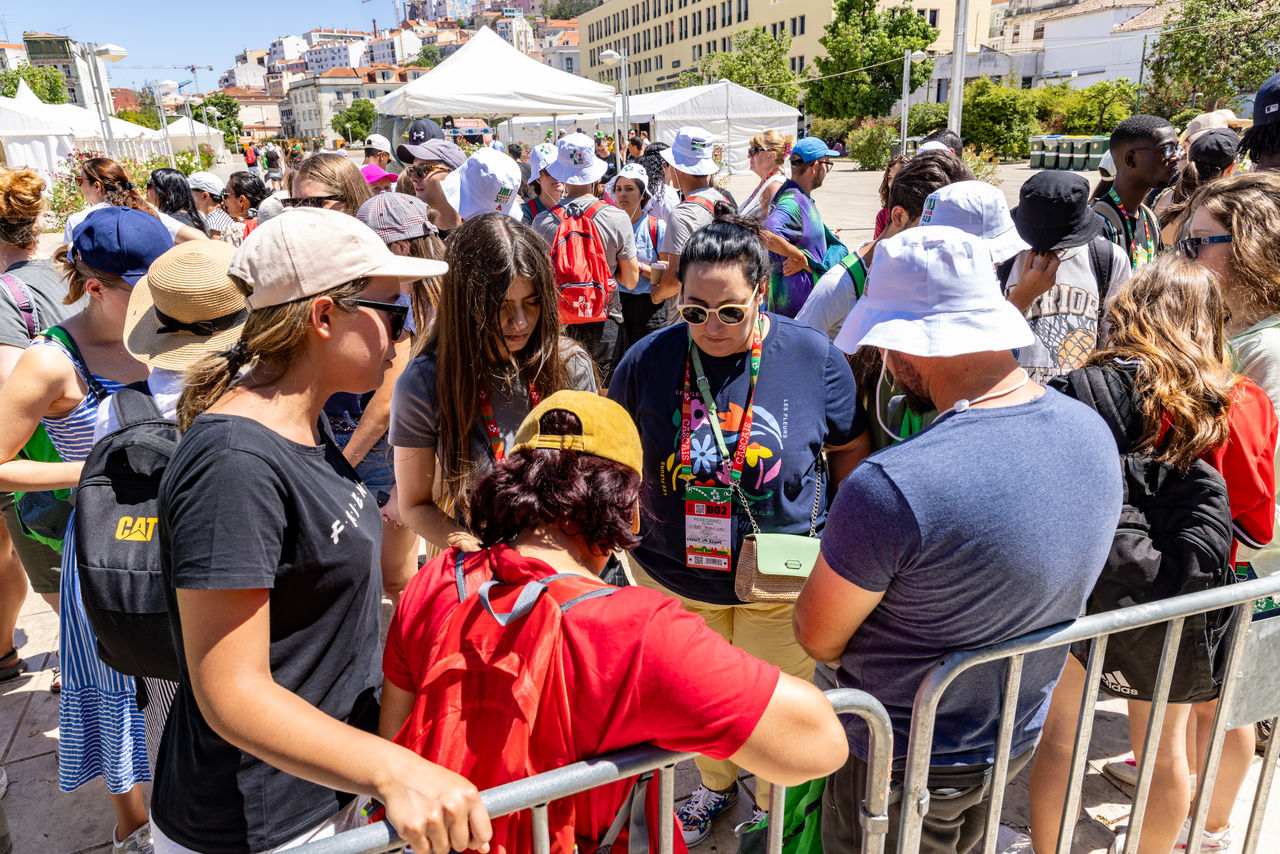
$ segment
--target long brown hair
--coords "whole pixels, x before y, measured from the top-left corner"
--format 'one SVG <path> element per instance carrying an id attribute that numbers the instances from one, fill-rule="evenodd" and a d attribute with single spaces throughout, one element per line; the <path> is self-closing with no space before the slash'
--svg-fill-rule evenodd
<path id="1" fill-rule="evenodd" d="M 90 184 L 100 184 L 103 189 L 106 204 L 114 206 L 127 207 L 157 216 L 155 211 L 132 183 L 122 167 L 113 160 L 103 157 L 96 157 L 85 161 L 82 168 L 84 175 Z"/>
<path id="2" fill-rule="evenodd" d="M 1194 214 L 1201 206 L 1233 237 L 1230 246 L 1230 288 L 1250 314 L 1262 313 L 1266 316 L 1280 313 L 1280 211 L 1280 172 L 1266 171 L 1234 175 L 1209 182 L 1192 196 L 1181 224 L 1184 237 Z"/>
<path id="3" fill-rule="evenodd" d="M 131 290 L 132 286 L 120 276 L 97 269 L 71 256 L 71 244 L 62 244 L 55 250 L 52 259 L 69 285 L 67 293 L 63 300 L 64 305 L 73 305 L 85 295 L 88 281 L 96 278 L 105 285 L 124 290 Z"/>
<path id="4" fill-rule="evenodd" d="M 481 384 L 505 377 L 521 387 L 528 380 L 543 398 L 567 386 L 568 380 L 561 349 L 557 294 L 545 244 L 533 229 L 499 212 L 470 218 L 452 231 L 445 247 L 449 270 L 443 277 L 436 321 L 423 348 L 436 353 L 436 395 L 440 411 L 438 453 L 445 476 L 444 489 L 461 519 L 465 518 L 478 461 L 472 457 L 471 438 L 480 414 L 479 395 Z M 541 305 L 539 320 L 523 350 L 515 354 L 507 354 L 502 335 L 502 309 L 507 292 L 515 278 L 528 278 Z"/>
<path id="5" fill-rule="evenodd" d="M 410 296 L 414 327 L 417 332 L 412 353 L 416 355 L 422 350 L 436 317 L 442 288 L 441 277 L 430 277 L 414 281 L 410 286 Z M 444 243 L 437 233 L 431 232 L 408 240 L 410 256 L 435 260 L 445 260 L 447 251 Z"/>
<path id="6" fill-rule="evenodd" d="M 299 179 L 308 178 L 329 188 L 334 195 L 341 196 L 345 207 L 344 212 L 354 217 L 359 209 L 372 195 L 369 185 L 357 167 L 344 155 L 318 153 L 308 157 L 300 163 L 294 173 L 290 189 L 291 194 Z"/>
<path id="7" fill-rule="evenodd" d="M 0 169 L 0 241 L 20 249 L 36 249 L 41 232 L 40 217 L 47 207 L 43 195 L 46 183 L 31 169 Z"/>
<path id="8" fill-rule="evenodd" d="M 1110 329 L 1107 346 L 1095 352 L 1088 363 L 1103 366 L 1118 360 L 1135 363 L 1135 388 L 1144 425 L 1142 440 L 1133 447 L 1135 451 L 1154 453 L 1155 458 L 1184 470 L 1201 456 L 1227 442 L 1229 394 L 1236 380 L 1230 366 L 1225 334 L 1226 308 L 1214 274 L 1179 255 L 1167 253 L 1144 267 L 1111 298 L 1107 313 Z M 1168 430 L 1165 440 L 1159 440 L 1166 423 Z"/>

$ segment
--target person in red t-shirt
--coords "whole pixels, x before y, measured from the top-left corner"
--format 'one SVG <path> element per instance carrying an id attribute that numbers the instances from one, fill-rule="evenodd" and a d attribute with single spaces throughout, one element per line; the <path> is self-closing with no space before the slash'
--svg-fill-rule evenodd
<path id="1" fill-rule="evenodd" d="M 404 744 L 422 743 L 437 710 L 414 705 L 433 689 L 440 660 L 448 657 L 450 615 L 459 609 L 460 589 L 470 598 L 486 579 L 498 582 L 485 590 L 530 591 L 529 582 L 544 582 L 561 608 L 558 677 L 564 682 L 564 714 L 553 740 L 569 742 L 557 765 L 644 743 L 726 759 L 786 786 L 828 774 L 843 764 L 849 748 L 840 722 L 816 688 L 734 647 L 673 598 L 643 587 L 612 588 L 597 577 L 613 551 L 637 544 L 642 455 L 637 429 L 621 406 L 590 392 L 560 391 L 540 403 L 520 425 L 515 448 L 476 486 L 471 510 L 475 530 L 485 548 L 472 554 L 450 549 L 418 572 L 405 589 L 392 623 L 385 650 L 380 734 Z M 456 770 L 481 788 L 508 781 L 498 766 L 511 766 L 504 726 L 522 726 L 503 710 L 491 721 L 473 693 L 460 716 L 462 732 L 449 732 L 445 752 L 464 753 Z M 625 782 L 573 797 L 574 835 L 597 844 L 603 839 L 631 789 Z M 464 625 L 463 634 L 496 637 L 499 646 L 521 631 L 523 617 L 500 629 L 482 611 Z M 494 820 L 493 852 L 529 850 L 530 844 L 503 818 Z M 550 744 L 529 744 L 528 755 L 533 772 L 550 770 Z M 721 665 L 690 679 L 686 663 L 692 655 Z M 651 787 L 646 818 L 656 828 L 657 789 Z M 556 594 L 555 574 L 570 592 Z M 681 834 L 674 833 L 676 851 L 684 851 Z M 544 695 L 538 709 L 545 714 L 549 701 Z"/>
<path id="2" fill-rule="evenodd" d="M 1233 526 L 1232 565 L 1239 542 L 1256 549 L 1272 540 L 1276 498 L 1274 457 L 1279 426 L 1270 399 L 1255 383 L 1231 371 L 1224 329 L 1227 309 L 1214 274 L 1178 255 L 1165 255 L 1145 266 L 1113 298 L 1106 310 L 1110 328 L 1105 345 L 1091 357 L 1090 363 L 1130 374 L 1145 426 L 1145 446 L 1133 448 L 1182 469 L 1202 458 L 1221 474 L 1226 485 Z M 1186 847 L 1186 820 L 1191 799 L 1189 750 L 1197 754 L 1195 768 L 1203 767 L 1218 701 L 1168 704 L 1158 749 L 1138 854 L 1166 854 L 1176 845 Z M 1084 680 L 1084 669 L 1079 661 L 1070 656 L 1055 692 L 1031 776 L 1031 830 L 1036 851 L 1054 851 Z M 1253 726 L 1227 731 L 1200 851 L 1228 851 L 1230 813 L 1254 752 Z M 1151 703 L 1129 700 L 1128 707 L 1131 740 L 1136 746 L 1144 739 Z M 1110 850 L 1123 850 L 1126 833 L 1120 832 Z"/>

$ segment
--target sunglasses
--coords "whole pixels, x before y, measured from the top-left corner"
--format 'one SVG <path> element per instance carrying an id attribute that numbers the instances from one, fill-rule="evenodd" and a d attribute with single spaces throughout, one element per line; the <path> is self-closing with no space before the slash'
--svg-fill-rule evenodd
<path id="1" fill-rule="evenodd" d="M 390 321 L 390 336 L 393 341 L 398 341 L 404 335 L 409 310 L 408 306 L 400 304 L 358 299 L 354 299 L 350 302 L 357 306 L 368 308 L 385 313 Z"/>
<path id="2" fill-rule="evenodd" d="M 762 153 L 765 149 L 757 147 L 749 147 L 747 152 L 749 157 L 754 156 L 757 154 Z"/>
<path id="3" fill-rule="evenodd" d="M 713 310 L 722 324 L 729 325 L 738 325 L 746 320 L 754 304 L 725 304 Z M 701 325 L 706 323 L 712 310 L 703 306 L 692 304 L 681 304 L 676 307 L 682 318 L 691 325 Z"/>
<path id="4" fill-rule="evenodd" d="M 293 197 L 282 199 L 283 206 L 287 208 L 322 208 L 327 201 L 343 201 L 343 196 L 334 194 L 336 195 L 327 195 L 307 197 Z"/>
<path id="5" fill-rule="evenodd" d="M 412 167 L 411 171 L 417 178 L 421 179 L 437 172 L 443 171 L 445 172 L 450 171 L 447 165 L 440 164 L 433 165 L 419 165 Z"/>
<path id="6" fill-rule="evenodd" d="M 1133 148 L 1134 151 L 1155 150 L 1159 151 L 1165 159 L 1171 158 L 1178 154 L 1179 150 L 1179 143 L 1169 142 L 1160 145 L 1140 147 Z"/>
<path id="7" fill-rule="evenodd" d="M 1200 251 L 1200 247 L 1205 245 L 1229 243 L 1233 242 L 1233 237 L 1228 234 L 1194 238 L 1185 238 L 1178 241 L 1178 247 L 1186 259 L 1191 260 L 1197 259 Z"/>

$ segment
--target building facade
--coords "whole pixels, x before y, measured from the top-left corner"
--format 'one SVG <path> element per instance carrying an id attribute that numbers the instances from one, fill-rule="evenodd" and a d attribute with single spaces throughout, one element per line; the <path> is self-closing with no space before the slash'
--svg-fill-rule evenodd
<path id="1" fill-rule="evenodd" d="M 1142 67 L 1143 37 L 1154 35 L 1162 29 L 1167 7 L 1162 7 L 1154 0 L 1085 0 L 1076 5 L 1058 10 L 1044 19 L 1043 50 L 1040 69 L 1035 82 L 1069 82 L 1074 86 L 1083 88 L 1100 81 L 1124 78 L 1137 82 Z"/>
<path id="2" fill-rule="evenodd" d="M 408 30 L 401 30 L 369 41 L 365 52 L 363 64 L 369 66 L 381 64 L 397 66 L 416 58 L 423 43 L 416 34 Z"/>
<path id="3" fill-rule="evenodd" d="M 233 87 L 261 89 L 265 90 L 267 71 L 265 67 L 256 63 L 236 64 L 221 75 L 218 82 L 219 88 L 225 89 Z"/>
<path id="4" fill-rule="evenodd" d="M 345 138 L 345 134 L 334 131 L 331 125 L 333 116 L 351 106 L 354 100 L 361 98 L 376 100 L 427 73 L 429 69 L 376 66 L 355 68 L 335 68 L 293 83 L 285 98 L 278 103 L 283 135 L 289 137 L 323 139 L 327 146 Z"/>
<path id="5" fill-rule="evenodd" d="M 103 86 L 110 86 L 105 64 L 99 57 L 89 55 L 86 48 L 63 35 L 28 32 L 23 36 L 28 62 L 37 67 L 52 66 L 61 71 L 66 82 L 68 103 L 94 110 L 101 110 L 99 92 L 94 77 L 94 66 Z"/>
<path id="6" fill-rule="evenodd" d="M 273 63 L 266 74 L 266 89 L 268 96 L 278 100 L 284 97 L 293 83 L 309 76 L 305 62 L 301 58 Z"/>
<path id="7" fill-rule="evenodd" d="M 276 38 L 270 43 L 267 58 L 267 65 L 269 71 L 274 64 L 300 59 L 309 45 L 302 37 L 289 35 Z"/>
<path id="8" fill-rule="evenodd" d="M 22 44 L 0 43 L 0 69 L 9 70 L 16 69 L 19 65 L 28 63 L 28 58 L 25 46 Z"/>
<path id="9" fill-rule="evenodd" d="M 599 56 L 608 48 L 628 56 L 631 92 L 648 92 L 671 88 L 684 70 L 695 67 L 699 59 L 711 53 L 729 51 L 736 32 L 761 25 L 772 35 L 785 34 L 791 37 L 790 68 L 802 73 L 823 50 L 819 41 L 835 12 L 831 0 L 667 0 L 609 0 L 579 17 L 582 75 L 616 85 L 621 78 L 621 69 L 606 66 Z M 955 0 L 911 0 L 914 10 L 940 31 L 929 51 L 934 54 L 951 52 L 954 35 Z M 989 30 L 990 0 L 970 0 L 969 13 L 973 20 L 966 26 L 967 41 L 974 50 L 987 39 Z M 896 5 L 890 0 L 880 0 L 881 9 Z"/>
<path id="10" fill-rule="evenodd" d="M 313 75 L 319 75 L 333 69 L 349 69 L 360 65 L 367 45 L 366 41 L 334 41 L 322 42 L 306 50 L 302 57 L 308 71 Z"/>
<path id="11" fill-rule="evenodd" d="M 543 63 L 559 70 L 574 74 L 578 74 L 582 70 L 577 29 L 548 33 L 544 27 L 540 57 Z"/>
<path id="12" fill-rule="evenodd" d="M 496 23 L 496 30 L 499 36 L 512 45 L 519 53 L 528 54 L 536 50 L 538 46 L 535 40 L 532 28 L 522 14 L 517 16 L 500 18 Z"/>

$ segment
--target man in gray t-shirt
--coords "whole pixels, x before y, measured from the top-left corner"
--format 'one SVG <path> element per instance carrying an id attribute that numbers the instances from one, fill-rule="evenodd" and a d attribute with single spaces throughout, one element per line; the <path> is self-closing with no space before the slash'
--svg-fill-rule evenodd
<path id="1" fill-rule="evenodd" d="M 650 298 L 656 303 L 676 295 L 680 290 L 679 259 L 683 247 L 693 233 L 712 222 L 715 203 L 726 199 L 713 185 L 713 176 L 720 170 L 714 159 L 715 140 L 707 131 L 691 126 L 680 128 L 671 147 L 663 150 L 660 155 L 674 171 L 678 187 L 685 199 L 672 210 L 660 254 L 661 261 L 667 264 L 667 269 L 660 282 L 654 282 Z"/>

